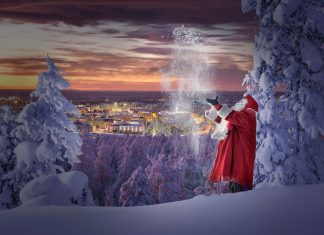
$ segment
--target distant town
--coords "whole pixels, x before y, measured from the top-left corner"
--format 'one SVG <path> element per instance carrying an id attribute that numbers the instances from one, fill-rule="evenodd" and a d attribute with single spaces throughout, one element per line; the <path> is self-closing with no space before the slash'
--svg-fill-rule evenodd
<path id="1" fill-rule="evenodd" d="M 204 104 L 194 104 L 190 112 L 181 110 L 181 107 L 175 107 L 172 111 L 168 105 L 167 98 L 152 92 L 145 95 L 142 92 L 140 96 L 135 94 L 122 94 L 122 92 L 117 92 L 104 95 L 101 92 L 92 94 L 92 99 L 84 100 L 85 94 L 81 92 L 77 95 L 75 92 L 64 95 L 68 98 L 75 104 L 80 113 L 80 117 L 70 116 L 77 128 L 78 132 L 83 133 L 120 134 L 134 134 L 157 135 L 161 134 L 165 135 L 178 134 L 182 135 L 189 134 L 208 134 L 212 128 L 212 124 L 205 119 L 204 114 L 205 109 Z M 32 99 L 26 94 L 18 94 L 14 93 L 12 96 L 8 94 L 0 96 L 0 105 L 7 105 L 12 107 L 13 112 L 20 112 Z M 231 104 L 243 94 L 237 92 L 224 95 L 223 100 Z"/>
<path id="2" fill-rule="evenodd" d="M 133 134 L 143 134 L 147 128 L 149 124 L 157 120 L 158 122 L 161 111 L 159 106 L 161 106 L 160 101 L 158 104 L 154 103 L 150 104 L 146 104 L 135 102 L 115 102 L 111 103 L 89 104 L 81 104 L 77 105 L 81 115 L 80 118 L 75 118 L 71 117 L 75 120 L 74 122 L 77 126 L 79 132 L 108 133 Z"/>

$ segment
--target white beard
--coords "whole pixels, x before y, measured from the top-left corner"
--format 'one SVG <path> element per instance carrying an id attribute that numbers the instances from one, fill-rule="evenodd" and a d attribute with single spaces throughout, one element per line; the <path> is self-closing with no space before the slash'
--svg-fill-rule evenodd
<path id="1" fill-rule="evenodd" d="M 248 102 L 248 100 L 244 98 L 243 99 L 239 101 L 235 104 L 232 106 L 232 109 L 236 111 L 240 111 L 244 109 L 244 108 Z"/>

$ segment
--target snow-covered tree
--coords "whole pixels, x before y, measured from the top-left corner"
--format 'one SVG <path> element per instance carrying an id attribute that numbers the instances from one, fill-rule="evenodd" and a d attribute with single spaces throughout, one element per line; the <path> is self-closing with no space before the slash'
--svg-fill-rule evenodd
<path id="1" fill-rule="evenodd" d="M 6 175 L 15 181 L 16 192 L 20 191 L 26 183 L 37 177 L 51 175 L 65 171 L 71 168 L 72 164 L 78 161 L 78 156 L 81 152 L 82 142 L 72 121 L 68 118 L 67 114 L 80 115 L 74 105 L 63 96 L 60 90 L 65 89 L 69 87 L 69 83 L 60 75 L 61 71 L 55 66 L 53 61 L 47 56 L 48 71 L 44 72 L 40 74 L 36 89 L 31 95 L 36 100 L 25 106 L 15 121 L 19 124 L 11 133 L 15 143 L 17 145 L 14 150 L 16 161 L 15 169 Z"/>
<path id="2" fill-rule="evenodd" d="M 199 152 L 192 151 L 190 136 L 179 136 L 181 135 L 168 136 L 158 135 L 154 136 L 94 134 L 82 134 L 83 143 L 81 159 L 81 163 L 75 164 L 74 169 L 84 172 L 89 178 L 89 185 L 92 191 L 96 204 L 102 206 L 120 206 L 121 190 L 122 185 L 129 180 L 138 167 L 142 167 L 145 171 L 152 189 L 155 203 L 187 199 L 195 195 L 200 192 L 205 193 L 204 183 L 208 176 L 212 167 L 212 163 L 215 158 L 215 141 L 207 135 L 200 136 Z M 204 187 L 203 190 L 198 191 L 193 188 L 199 185 Z M 146 189 L 136 189 L 140 191 Z"/>
<path id="3" fill-rule="evenodd" d="M 169 160 L 167 155 L 163 154 L 158 154 L 158 156 L 154 158 L 151 158 L 151 162 L 145 170 L 154 191 L 153 191 L 156 196 L 155 201 L 162 203 L 180 200 L 180 199 L 184 198 L 184 192 L 182 187 L 181 176 L 180 172 L 172 167 Z"/>
<path id="4" fill-rule="evenodd" d="M 144 169 L 141 165 L 139 167 L 135 169 L 129 179 L 124 183 L 122 185 L 120 189 L 120 193 L 119 202 L 121 206 L 138 206 L 155 204 L 156 203 L 154 193 Z"/>
<path id="5" fill-rule="evenodd" d="M 257 148 L 254 183 L 259 186 L 266 185 L 281 185 L 301 183 L 316 183 L 324 180 L 324 144 L 322 138 L 324 134 L 324 124 L 323 120 L 324 112 L 324 22 L 323 1 L 315 0 L 243 0 L 242 8 L 245 12 L 255 10 L 260 23 L 260 29 L 255 38 L 254 64 L 252 69 L 243 82 L 247 84 L 248 92 L 254 95 L 259 102 L 260 110 L 258 115 Z M 278 98 L 275 92 L 279 90 L 285 93 Z"/>
<path id="6" fill-rule="evenodd" d="M 181 174 L 181 181 L 183 185 L 184 188 L 191 192 L 197 187 L 204 184 L 204 180 L 203 176 L 202 167 L 198 165 L 197 161 L 194 156 L 187 154 L 182 155 L 184 156 L 179 156 L 179 160 L 176 166 L 178 168 L 176 168 Z"/>
<path id="7" fill-rule="evenodd" d="M 122 141 L 122 135 L 121 138 L 114 141 L 104 138 L 98 138 L 97 143 L 98 147 L 96 151 L 97 158 L 93 161 L 95 172 L 93 184 L 94 188 L 95 186 L 95 191 L 100 193 L 96 195 L 99 205 L 105 204 L 109 201 L 107 198 L 110 190 L 106 188 L 116 183 L 117 168 L 116 163 L 116 158 L 114 152 L 114 148 L 110 145 L 118 143 L 116 141 Z M 111 191 L 117 190 L 115 186 L 110 188 Z M 103 195 L 102 191 L 106 191 Z M 126 156 L 129 157 L 131 156 Z"/>
<path id="8" fill-rule="evenodd" d="M 0 209 L 4 209 L 11 208 L 15 204 L 15 200 L 11 196 L 14 190 L 12 186 L 13 183 L 10 178 L 5 177 L 6 174 L 14 169 L 15 165 L 15 159 L 13 155 L 13 151 L 14 147 L 13 141 L 10 135 L 10 133 L 15 126 L 16 125 L 14 121 L 15 117 L 11 112 L 10 107 L 6 106 L 0 106 Z"/>
<path id="9" fill-rule="evenodd" d="M 0 106 L 0 175 L 2 175 L 8 172 L 13 169 L 14 165 L 13 156 L 12 158 L 13 153 L 13 149 L 14 145 L 12 143 L 12 139 L 10 135 L 10 133 L 15 126 L 14 119 L 14 115 L 12 114 L 9 106 Z"/>

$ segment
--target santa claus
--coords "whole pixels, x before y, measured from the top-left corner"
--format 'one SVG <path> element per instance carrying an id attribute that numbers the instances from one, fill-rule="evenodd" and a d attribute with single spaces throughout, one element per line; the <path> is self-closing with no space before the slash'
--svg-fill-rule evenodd
<path id="1" fill-rule="evenodd" d="M 258 105 L 254 98 L 250 95 L 246 94 L 243 99 L 230 108 L 226 105 L 219 104 L 217 96 L 216 99 L 206 99 L 207 102 L 211 104 L 211 108 L 205 112 L 205 116 L 216 124 L 215 131 L 212 137 L 219 140 L 217 155 L 214 165 L 208 180 L 212 182 L 229 181 L 229 185 L 231 192 L 238 192 L 244 189 L 252 189 L 253 174 L 256 145 L 256 113 L 258 110 Z"/>

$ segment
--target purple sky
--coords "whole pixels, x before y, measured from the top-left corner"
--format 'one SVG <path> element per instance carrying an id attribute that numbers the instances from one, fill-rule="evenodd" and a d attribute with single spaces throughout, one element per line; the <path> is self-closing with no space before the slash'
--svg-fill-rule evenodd
<path id="1" fill-rule="evenodd" d="M 34 88 L 38 74 L 46 69 L 44 62 L 44 57 L 47 52 L 65 72 L 65 77 L 72 83 L 72 89 L 111 90 L 160 90 L 161 69 L 170 63 L 172 43 L 171 33 L 174 28 L 183 25 L 200 33 L 204 40 L 211 70 L 214 75 L 217 90 L 240 90 L 243 77 L 252 66 L 253 36 L 256 30 L 256 20 L 254 15 L 241 13 L 241 0 L 178 0 L 168 1 L 143 0 L 71 1 L 56 0 L 52 1 L 40 0 L 36 1 L 0 0 L 0 88 Z"/>

